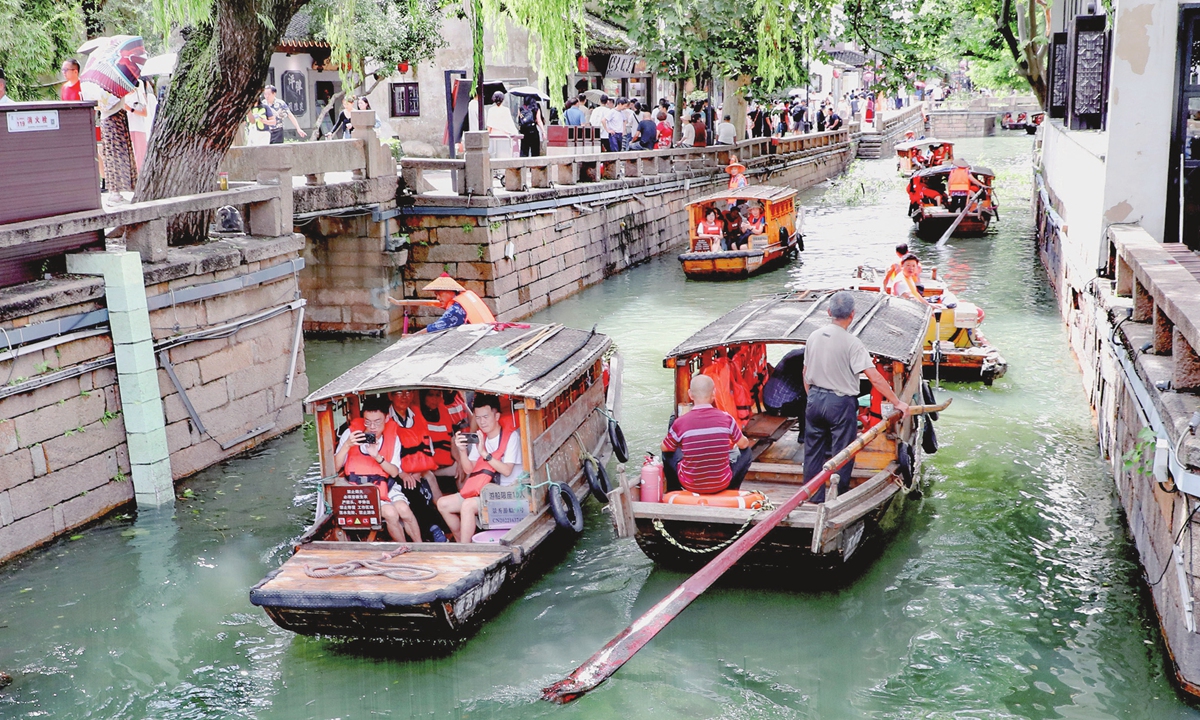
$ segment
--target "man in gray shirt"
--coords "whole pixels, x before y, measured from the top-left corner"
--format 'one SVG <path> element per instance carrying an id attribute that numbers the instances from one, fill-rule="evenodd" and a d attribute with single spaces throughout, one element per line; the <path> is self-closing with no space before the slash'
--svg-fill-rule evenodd
<path id="1" fill-rule="evenodd" d="M 804 383 L 808 397 L 805 418 L 805 433 L 804 475 L 806 480 L 815 477 L 830 458 L 853 442 L 857 434 L 857 416 L 860 373 L 865 373 L 876 390 L 899 411 L 907 413 L 908 405 L 900 400 L 877 368 L 861 340 L 847 331 L 854 317 L 854 297 L 849 291 L 839 291 L 830 298 L 828 308 L 831 324 L 811 334 L 805 346 Z M 838 471 L 839 478 L 838 495 L 848 492 L 854 463 L 853 459 Z M 825 487 L 813 494 L 812 503 L 823 503 L 825 498 Z"/>

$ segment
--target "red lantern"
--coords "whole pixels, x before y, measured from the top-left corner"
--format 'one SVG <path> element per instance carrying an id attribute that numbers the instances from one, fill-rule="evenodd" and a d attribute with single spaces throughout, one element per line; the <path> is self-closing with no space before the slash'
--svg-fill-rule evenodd
<path id="1" fill-rule="evenodd" d="M 577 64 L 578 72 L 583 73 L 587 73 L 589 70 L 589 61 L 587 56 L 579 56 L 577 60 Z"/>
<path id="2" fill-rule="evenodd" d="M 408 73 L 410 65 L 407 61 L 402 61 L 397 63 L 397 68 L 400 73 Z"/>

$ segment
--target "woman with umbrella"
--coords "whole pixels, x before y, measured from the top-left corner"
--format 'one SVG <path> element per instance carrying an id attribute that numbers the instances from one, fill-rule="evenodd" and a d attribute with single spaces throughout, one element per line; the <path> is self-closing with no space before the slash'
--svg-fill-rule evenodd
<path id="1" fill-rule="evenodd" d="M 80 77 L 82 99 L 95 101 L 101 114 L 101 136 L 106 187 L 111 192 L 133 191 L 136 185 L 137 173 L 126 107 L 123 98 L 137 89 L 146 56 L 142 38 L 137 36 L 115 36 L 93 40 L 81 47 L 78 52 L 92 52 Z"/>

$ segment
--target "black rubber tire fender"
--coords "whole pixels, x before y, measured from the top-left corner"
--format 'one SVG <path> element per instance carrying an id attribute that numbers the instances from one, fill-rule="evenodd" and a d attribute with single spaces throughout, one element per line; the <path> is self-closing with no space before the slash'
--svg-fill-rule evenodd
<path id="1" fill-rule="evenodd" d="M 905 442 L 901 441 L 897 443 L 897 470 L 905 487 L 910 488 L 914 487 L 914 472 L 915 458 L 911 446 Z"/>
<path id="2" fill-rule="evenodd" d="M 935 429 L 931 420 L 927 417 L 923 423 L 922 434 L 922 450 L 926 453 L 931 455 L 937 453 L 939 446 Z"/>
<path id="3" fill-rule="evenodd" d="M 608 504 L 609 481 L 605 467 L 592 458 L 587 458 L 583 464 L 583 470 L 589 486 L 592 495 L 602 504 Z"/>
<path id="4" fill-rule="evenodd" d="M 550 486 L 549 501 L 551 512 L 557 524 L 561 528 L 570 530 L 577 534 L 583 532 L 584 522 L 581 504 L 575 494 L 568 486 L 560 484 Z"/>
<path id="5" fill-rule="evenodd" d="M 616 420 L 608 419 L 608 436 L 615 456 L 619 463 L 626 463 L 629 457 L 627 444 L 622 430 L 619 424 Z"/>
<path id="6" fill-rule="evenodd" d="M 923 379 L 921 389 L 923 403 L 927 405 L 933 405 L 937 403 L 936 397 L 929 382 Z M 936 412 L 930 412 L 925 414 L 929 420 L 936 421 L 939 419 L 939 414 Z"/>

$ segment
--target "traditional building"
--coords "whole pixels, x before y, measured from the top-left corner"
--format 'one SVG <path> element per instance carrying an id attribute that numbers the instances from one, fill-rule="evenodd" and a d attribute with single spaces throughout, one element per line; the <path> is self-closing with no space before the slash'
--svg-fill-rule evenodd
<path id="1" fill-rule="evenodd" d="M 1199 589 L 1200 528 L 1195 520 L 1200 506 L 1200 441 L 1195 430 L 1200 424 L 1200 275 L 1200 172 L 1200 83 L 1200 6 L 1168 0 L 1116 0 L 1109 15 L 1097 4 L 1072 0 L 1051 5 L 1047 108 L 1049 117 L 1039 130 L 1036 204 L 1040 253 L 1056 291 L 1094 412 L 1101 449 L 1110 464 L 1123 510 L 1142 563 L 1176 678 L 1187 692 L 1200 696 L 1200 641 L 1193 605 Z"/>

